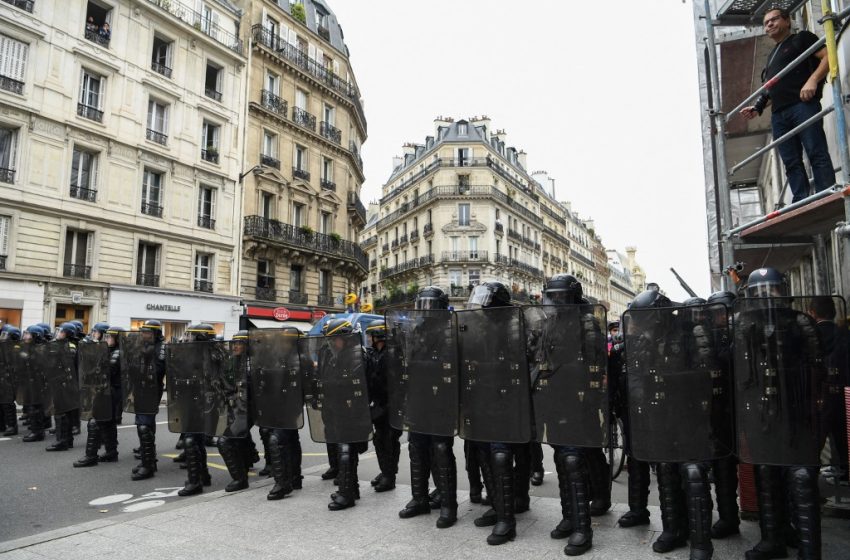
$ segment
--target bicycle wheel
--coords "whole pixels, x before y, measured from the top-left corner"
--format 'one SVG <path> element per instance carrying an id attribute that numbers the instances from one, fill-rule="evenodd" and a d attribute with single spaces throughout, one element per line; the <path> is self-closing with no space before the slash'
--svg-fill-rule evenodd
<path id="1" fill-rule="evenodd" d="M 611 423 L 612 432 L 611 437 L 611 445 L 609 448 L 609 461 L 611 472 L 611 481 L 615 480 L 622 472 L 625 462 L 626 457 L 624 452 L 623 439 L 624 430 L 621 419 L 617 418 L 616 421 Z"/>

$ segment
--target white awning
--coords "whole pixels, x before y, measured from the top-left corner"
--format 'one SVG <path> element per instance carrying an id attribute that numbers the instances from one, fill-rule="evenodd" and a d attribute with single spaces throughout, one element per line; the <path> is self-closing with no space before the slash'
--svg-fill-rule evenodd
<path id="1" fill-rule="evenodd" d="M 289 327 L 298 329 L 300 332 L 305 333 L 309 331 L 313 326 L 311 323 L 302 321 L 281 321 L 262 319 L 250 318 L 249 320 L 252 325 L 257 328 L 261 328 L 265 329 L 270 328 L 284 328 Z"/>

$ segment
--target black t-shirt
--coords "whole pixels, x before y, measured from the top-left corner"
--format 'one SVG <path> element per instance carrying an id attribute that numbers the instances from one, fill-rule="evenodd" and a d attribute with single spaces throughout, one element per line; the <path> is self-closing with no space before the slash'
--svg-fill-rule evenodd
<path id="1" fill-rule="evenodd" d="M 808 59 L 800 63 L 790 72 L 778 80 L 776 84 L 768 90 L 773 112 L 777 112 L 784 108 L 794 104 L 800 102 L 800 91 L 819 64 L 819 60 L 813 53 Z M 768 56 L 763 78 L 765 82 L 778 73 L 807 49 L 818 41 L 818 36 L 808 31 L 801 31 L 791 35 L 775 46 Z M 821 97 L 824 80 L 820 81 L 814 100 L 819 100 Z"/>

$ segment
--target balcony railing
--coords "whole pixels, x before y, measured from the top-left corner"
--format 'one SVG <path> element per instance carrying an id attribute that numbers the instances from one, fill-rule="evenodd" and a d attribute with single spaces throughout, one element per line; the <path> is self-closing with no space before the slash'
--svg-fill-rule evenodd
<path id="1" fill-rule="evenodd" d="M 267 239 L 318 252 L 350 259 L 358 263 L 364 272 L 368 271 L 368 256 L 358 244 L 345 240 L 339 240 L 329 235 L 306 231 L 301 228 L 275 220 L 271 220 L 263 217 L 254 215 L 244 217 L 244 233 L 253 237 Z"/>
<path id="2" fill-rule="evenodd" d="M 213 88 L 205 87 L 205 96 L 221 103 L 222 97 L 222 93 L 217 91 Z"/>
<path id="3" fill-rule="evenodd" d="M 196 279 L 194 282 L 194 291 L 204 292 L 211 293 L 213 292 L 213 282 L 208 280 L 204 280 Z"/>
<path id="4" fill-rule="evenodd" d="M 320 123 L 320 134 L 324 137 L 336 143 L 337 144 L 341 145 L 341 130 L 326 122 L 325 120 Z"/>
<path id="5" fill-rule="evenodd" d="M 97 30 L 90 30 L 86 29 L 84 33 L 85 39 L 91 42 L 95 43 L 104 47 L 108 48 L 110 39 L 101 35 Z"/>
<path id="6" fill-rule="evenodd" d="M 433 234 L 433 225 L 432 223 L 428 223 L 424 225 L 423 230 L 423 236 L 427 237 L 428 236 Z"/>
<path id="7" fill-rule="evenodd" d="M 307 294 L 298 290 L 289 290 L 288 297 L 288 302 L 292 304 L 306 305 L 308 300 Z"/>
<path id="8" fill-rule="evenodd" d="M 408 237 L 406 233 L 399 238 L 399 245 L 402 246 L 407 244 L 408 242 Z"/>
<path id="9" fill-rule="evenodd" d="M 78 103 L 77 114 L 82 117 L 96 122 L 101 123 L 103 119 L 103 111 L 93 107 L 80 103 Z"/>
<path id="10" fill-rule="evenodd" d="M 509 228 L 508 232 L 508 236 L 513 239 L 519 242 L 523 241 L 522 240 L 522 236 L 518 231 L 511 228 Z"/>
<path id="11" fill-rule="evenodd" d="M 317 302 L 319 306 L 331 307 L 334 306 L 334 296 L 330 294 L 319 294 L 317 297 Z"/>
<path id="12" fill-rule="evenodd" d="M 149 0 L 147 1 L 159 7 L 219 43 L 241 55 L 243 48 L 242 40 L 232 33 L 227 31 L 207 17 L 196 11 L 190 6 L 178 0 Z"/>
<path id="13" fill-rule="evenodd" d="M 389 244 L 385 243 L 382 246 L 382 254 L 388 253 L 390 249 Z"/>
<path id="14" fill-rule="evenodd" d="M 358 163 L 361 170 L 363 169 L 363 163 L 362 158 L 360 155 L 359 150 L 356 143 L 350 140 L 349 146 L 349 150 L 354 158 Z"/>
<path id="15" fill-rule="evenodd" d="M 152 61 L 151 65 L 151 69 L 156 72 L 168 78 L 172 78 L 172 69 L 163 64 L 153 61 Z"/>
<path id="16" fill-rule="evenodd" d="M 371 261 L 370 259 L 370 269 L 373 269 L 377 267 L 377 261 L 376 259 L 372 259 Z"/>
<path id="17" fill-rule="evenodd" d="M 452 285 L 449 291 L 449 297 L 455 298 L 459 298 L 468 299 L 471 294 L 471 291 L 469 287 L 464 287 L 460 286 Z"/>
<path id="18" fill-rule="evenodd" d="M 288 105 L 287 101 L 268 90 L 261 90 L 261 104 L 264 108 L 282 115 L 286 116 L 288 109 Z"/>
<path id="19" fill-rule="evenodd" d="M 571 257 L 574 258 L 580 262 L 591 268 L 595 267 L 594 261 L 586 257 L 580 253 L 572 249 L 570 252 Z"/>
<path id="20" fill-rule="evenodd" d="M 413 243 L 419 240 L 420 235 L 418 230 L 413 230 L 410 234 L 410 242 Z"/>
<path id="21" fill-rule="evenodd" d="M 2 1 L 15 7 L 31 13 L 33 12 L 34 4 L 34 0 L 2 0 Z"/>
<path id="22" fill-rule="evenodd" d="M 96 202 L 97 190 L 80 186 L 74 185 L 72 184 L 70 187 L 70 196 L 77 199 L 82 200 L 89 202 Z"/>
<path id="23" fill-rule="evenodd" d="M 0 255 L 0 270 L 6 270 L 6 262 L 7 256 L 5 255 Z"/>
<path id="24" fill-rule="evenodd" d="M 67 263 L 64 264 L 63 275 L 66 277 L 76 278 L 89 279 L 91 274 L 91 266 L 87 265 L 71 264 Z"/>
<path id="25" fill-rule="evenodd" d="M 19 95 L 23 95 L 24 82 L 22 82 L 6 76 L 0 75 L 0 89 L 14 93 Z"/>
<path id="26" fill-rule="evenodd" d="M 155 142 L 162 145 L 166 145 L 168 136 L 167 135 L 152 129 L 147 129 L 146 134 L 146 138 L 151 141 Z"/>
<path id="27" fill-rule="evenodd" d="M 444 251 L 442 254 L 442 262 L 488 262 L 488 253 L 485 249 L 480 251 Z"/>
<path id="28" fill-rule="evenodd" d="M 151 274 L 137 273 L 136 284 L 138 285 L 152 287 L 159 287 L 159 278 L 160 278 L 158 274 Z"/>
<path id="29" fill-rule="evenodd" d="M 381 269 L 379 276 L 381 280 L 388 278 L 397 274 L 434 264 L 434 255 L 432 254 L 423 257 L 415 258 L 409 260 L 392 267 Z"/>
<path id="30" fill-rule="evenodd" d="M 378 236 L 374 235 L 364 240 L 361 245 L 365 248 L 367 248 L 373 245 L 377 245 L 377 237 Z"/>
<path id="31" fill-rule="evenodd" d="M 16 171 L 13 169 L 4 168 L 0 168 L 0 182 L 5 183 L 13 184 L 15 179 L 15 175 Z"/>
<path id="32" fill-rule="evenodd" d="M 328 41 L 330 41 L 330 36 L 329 29 L 325 26 L 319 24 L 318 26 L 317 24 L 317 32 L 319 36 Z"/>
<path id="33" fill-rule="evenodd" d="M 335 192 L 336 190 L 336 183 L 330 180 L 323 178 L 320 182 L 321 189 L 327 190 Z"/>
<path id="34" fill-rule="evenodd" d="M 391 242 L 391 248 L 394 250 L 398 248 L 399 244 L 399 243 L 398 239 L 396 239 Z"/>
<path id="35" fill-rule="evenodd" d="M 349 193 L 348 200 L 348 210 L 354 212 L 356 216 L 360 219 L 363 224 L 365 224 L 367 215 L 365 207 L 357 194 L 353 193 Z"/>
<path id="36" fill-rule="evenodd" d="M 219 154 L 217 150 L 209 149 L 201 149 L 201 159 L 205 161 L 217 164 L 219 163 Z"/>
<path id="37" fill-rule="evenodd" d="M 292 174 L 293 178 L 297 178 L 309 182 L 311 177 L 309 171 L 302 169 L 298 167 L 292 167 Z"/>
<path id="38" fill-rule="evenodd" d="M 198 215 L 198 226 L 203 228 L 210 229 L 214 229 L 216 221 L 215 219 L 208 215 Z"/>
<path id="39" fill-rule="evenodd" d="M 159 218 L 161 218 L 163 213 L 163 206 L 151 202 L 143 201 L 141 205 L 141 211 L 143 214 Z"/>
<path id="40" fill-rule="evenodd" d="M 316 117 L 305 110 L 298 107 L 292 107 L 292 119 L 295 124 L 309 129 L 315 132 L 316 128 Z"/>
<path id="41" fill-rule="evenodd" d="M 255 291 L 255 296 L 257 300 L 270 301 L 276 301 L 276 290 L 272 282 L 270 286 L 256 286 Z"/>
<path id="42" fill-rule="evenodd" d="M 280 170 L 280 161 L 272 156 L 264 154 L 261 154 L 260 159 L 260 163 L 264 166 L 271 167 Z"/>
<path id="43" fill-rule="evenodd" d="M 504 234 L 504 227 L 502 223 L 496 223 L 494 228 L 496 233 L 502 235 Z"/>

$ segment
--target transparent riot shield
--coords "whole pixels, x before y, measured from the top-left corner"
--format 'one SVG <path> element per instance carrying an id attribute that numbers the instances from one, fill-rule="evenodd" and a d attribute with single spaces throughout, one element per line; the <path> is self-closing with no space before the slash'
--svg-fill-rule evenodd
<path id="1" fill-rule="evenodd" d="M 261 427 L 292 430 L 303 428 L 304 418 L 304 401 L 298 348 L 299 330 L 292 328 L 284 329 L 250 329 L 248 347 L 251 366 L 251 380 L 255 422 Z"/>
<path id="2" fill-rule="evenodd" d="M 385 318 L 387 329 L 387 373 L 388 377 L 390 424 L 397 429 L 438 436 L 455 436 L 458 432 L 459 390 L 455 314 L 446 310 L 400 310 L 388 312 Z"/>
<path id="3" fill-rule="evenodd" d="M 582 447 L 603 447 L 607 444 L 609 413 L 607 382 L 607 366 L 606 309 L 599 305 L 536 305 L 523 308 L 530 369 L 533 386 L 532 392 L 537 440 L 543 443 Z"/>
<path id="4" fill-rule="evenodd" d="M 624 314 L 622 324 L 624 335 L 628 393 L 628 441 L 630 453 L 638 460 L 654 462 L 697 462 L 723 458 L 734 452 L 733 401 L 731 387 L 729 320 L 726 307 L 720 304 L 652 309 L 631 309 Z"/>
<path id="5" fill-rule="evenodd" d="M 142 333 L 136 332 L 122 334 L 120 359 L 121 365 L 122 393 L 124 401 L 123 410 L 128 413 L 143 414 L 157 414 L 161 400 L 163 388 L 162 384 L 165 353 L 162 343 L 146 343 Z"/>
<path id="6" fill-rule="evenodd" d="M 13 356 L 16 346 L 20 343 L 10 340 L 0 341 L 0 404 L 11 403 L 15 401 L 17 386 L 17 378 L 15 368 L 13 364 L 14 360 Z"/>
<path id="7" fill-rule="evenodd" d="M 372 427 L 364 360 L 360 332 L 328 337 L 305 337 L 298 341 L 301 368 L 304 378 L 306 401 L 311 437 L 315 442 L 336 443 L 367 442 L 372 436 Z"/>
<path id="8" fill-rule="evenodd" d="M 85 421 L 92 419 L 99 421 L 112 420 L 112 389 L 110 381 L 110 368 L 111 350 L 105 342 L 83 342 L 78 345 L 78 367 L 80 379 L 80 399 L 81 419 Z"/>
<path id="9" fill-rule="evenodd" d="M 210 358 L 206 387 L 208 407 L 208 436 L 247 437 L 251 426 L 251 416 L 249 408 L 249 395 L 248 380 L 249 362 L 247 342 L 243 341 L 211 342 L 211 350 L 213 354 Z"/>
<path id="10" fill-rule="evenodd" d="M 184 342 L 165 345 L 168 400 L 167 410 L 169 431 L 176 433 L 207 433 L 207 394 L 204 378 L 204 369 L 209 348 L 209 342 Z"/>
<path id="11" fill-rule="evenodd" d="M 461 311 L 457 313 L 457 333 L 460 382 L 460 436 L 468 440 L 486 442 L 523 443 L 531 441 L 531 396 L 522 317 L 522 310 L 517 307 L 492 308 Z"/>
<path id="12" fill-rule="evenodd" d="M 80 408 L 79 387 L 75 357 L 76 350 L 67 343 L 62 341 L 53 341 L 45 344 L 36 345 L 36 355 L 44 376 L 45 386 L 44 400 L 45 414 L 50 415 L 58 415 Z"/>
<path id="13" fill-rule="evenodd" d="M 820 322 L 808 313 L 817 297 L 778 298 L 739 298 L 734 306 L 735 338 L 734 350 L 736 415 L 738 434 L 738 454 L 742 462 L 757 464 L 784 465 L 820 465 L 825 436 L 822 421 L 826 397 L 830 388 L 827 356 Z M 838 299 L 826 297 L 837 309 L 843 309 L 843 302 Z"/>

